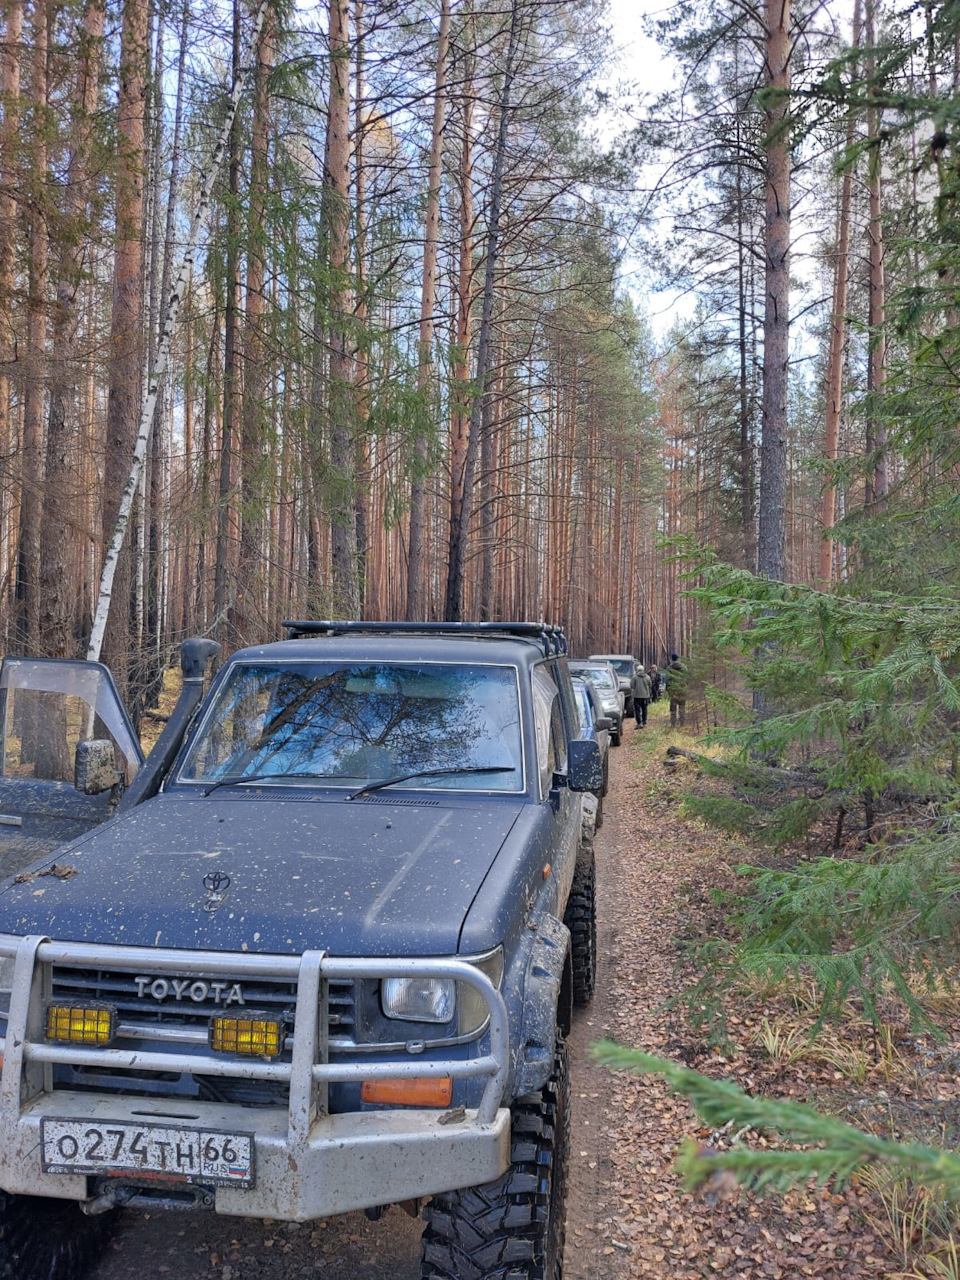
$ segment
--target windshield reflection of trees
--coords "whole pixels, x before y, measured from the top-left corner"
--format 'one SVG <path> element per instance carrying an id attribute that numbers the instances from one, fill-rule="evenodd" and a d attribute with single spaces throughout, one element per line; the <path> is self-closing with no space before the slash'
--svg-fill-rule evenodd
<path id="1" fill-rule="evenodd" d="M 616 683 L 611 673 L 602 668 L 593 668 L 575 667 L 571 666 L 571 673 L 591 680 L 596 686 L 604 688 L 617 688 Z"/>
<path id="2" fill-rule="evenodd" d="M 224 691 L 210 727 L 194 752 L 185 776 L 199 778 L 262 773 L 304 773 L 365 780 L 430 769 L 457 770 L 487 766 L 515 766 L 516 774 L 430 779 L 431 786 L 519 789 L 522 785 L 519 717 L 515 678 L 509 669 L 458 666 L 421 668 L 373 664 L 334 669 L 318 664 L 300 667 L 243 667 Z"/>

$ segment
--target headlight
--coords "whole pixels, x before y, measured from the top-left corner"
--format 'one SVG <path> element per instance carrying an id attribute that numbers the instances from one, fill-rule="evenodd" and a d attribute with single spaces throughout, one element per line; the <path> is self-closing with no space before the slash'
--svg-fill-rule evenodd
<path id="1" fill-rule="evenodd" d="M 490 1015 L 485 1001 L 479 992 L 465 984 L 461 984 L 460 989 L 459 1035 L 469 1035 L 479 1030 L 485 1023 Z M 496 989 L 500 988 L 503 971 L 503 955 L 501 947 L 487 955 L 472 959 L 469 962 L 486 974 Z"/>
<path id="2" fill-rule="evenodd" d="M 384 1015 L 390 1018 L 402 1020 L 446 1024 L 452 1019 L 456 1006 L 455 985 L 453 981 L 445 979 L 415 978 L 389 978 L 383 980 L 381 987 L 381 1004 Z"/>

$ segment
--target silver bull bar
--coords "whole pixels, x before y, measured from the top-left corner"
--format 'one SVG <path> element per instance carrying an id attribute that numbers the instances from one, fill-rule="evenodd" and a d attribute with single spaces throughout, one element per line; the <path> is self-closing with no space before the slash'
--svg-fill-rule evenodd
<path id="1" fill-rule="evenodd" d="M 509 1065 L 508 1023 L 503 997 L 483 971 L 458 959 L 343 958 L 312 950 L 297 956 L 171 950 L 55 941 L 37 935 L 20 939 L 0 935 L 0 957 L 15 959 L 6 1037 L 0 1040 L 0 1186 L 12 1191 L 82 1199 L 87 1196 L 85 1176 L 74 1174 L 39 1174 L 39 1157 L 34 1154 L 38 1177 L 23 1171 L 38 1135 L 40 1115 L 148 1115 L 175 1101 L 52 1090 L 53 1064 L 272 1080 L 288 1084 L 289 1107 L 284 1124 L 281 1111 L 190 1101 L 207 1123 L 232 1124 L 253 1130 L 261 1169 L 276 1185 L 254 1189 L 217 1187 L 217 1210 L 244 1216 L 274 1216 L 299 1220 L 464 1186 L 463 1170 L 473 1170 L 470 1183 L 498 1176 L 508 1164 L 509 1112 L 501 1106 Z M 298 984 L 291 1062 L 225 1058 L 206 1053 L 87 1047 L 45 1042 L 43 1021 L 53 965 L 159 974 L 174 973 L 202 978 L 267 979 Z M 329 1061 L 325 982 L 329 979 L 376 979 L 390 977 L 450 979 L 473 988 L 486 1003 L 490 1051 L 474 1059 Z M 452 1122 L 441 1111 L 401 1110 L 329 1115 L 328 1086 L 334 1082 L 412 1078 L 487 1078 L 480 1104 Z M 357 1150 L 363 1168 L 362 1189 L 351 1180 L 350 1151 Z M 378 1168 L 389 1156 L 394 1166 L 378 1178 Z"/>

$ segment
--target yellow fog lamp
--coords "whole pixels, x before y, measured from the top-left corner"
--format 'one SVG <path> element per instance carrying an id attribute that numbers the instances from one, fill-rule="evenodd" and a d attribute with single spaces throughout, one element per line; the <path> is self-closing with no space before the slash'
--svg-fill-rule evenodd
<path id="1" fill-rule="evenodd" d="M 117 1009 L 111 1005 L 77 1002 L 50 1002 L 45 1008 L 45 1033 L 48 1040 L 81 1045 L 104 1046 L 109 1045 L 115 1036 L 117 1021 Z"/>
<path id="2" fill-rule="evenodd" d="M 284 1042 L 284 1025 L 282 1019 L 265 1013 L 246 1011 L 242 1013 L 226 1013 L 214 1015 L 209 1022 L 209 1046 L 214 1051 L 239 1056 L 264 1058 L 269 1059 L 279 1057 L 282 1051 Z"/>

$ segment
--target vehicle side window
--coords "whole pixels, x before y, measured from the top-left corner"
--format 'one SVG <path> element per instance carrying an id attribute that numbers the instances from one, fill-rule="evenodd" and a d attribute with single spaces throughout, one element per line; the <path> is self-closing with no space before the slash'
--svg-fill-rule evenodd
<path id="1" fill-rule="evenodd" d="M 566 773 L 568 767 L 567 750 L 567 734 L 561 710 L 560 699 L 555 697 L 551 711 L 551 735 L 553 739 L 554 747 L 555 768 L 562 773 Z"/>
<path id="2" fill-rule="evenodd" d="M 584 686 L 575 687 L 575 693 L 579 724 L 581 731 L 587 731 L 591 728 L 592 718 L 588 695 Z"/>
<path id="3" fill-rule="evenodd" d="M 532 681 L 539 776 L 541 798 L 545 798 L 550 790 L 557 765 L 555 726 L 559 711 L 556 685 L 541 665 L 534 669 Z"/>
<path id="4" fill-rule="evenodd" d="M 554 677 L 559 689 L 564 719 L 568 736 L 576 736 L 578 727 L 578 720 L 572 681 L 566 661 L 558 660 L 552 664 Z M 564 744 L 564 758 L 566 755 L 566 748 Z"/>

